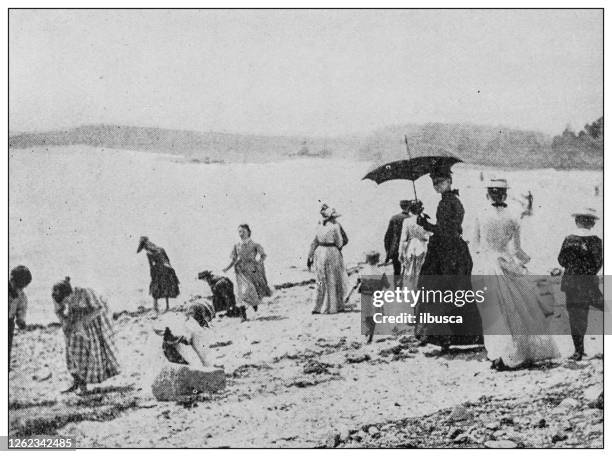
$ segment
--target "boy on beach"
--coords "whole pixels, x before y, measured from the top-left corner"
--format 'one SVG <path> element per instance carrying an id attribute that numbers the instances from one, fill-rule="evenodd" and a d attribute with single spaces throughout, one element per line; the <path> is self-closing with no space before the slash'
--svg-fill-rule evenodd
<path id="1" fill-rule="evenodd" d="M 584 336 L 587 330 L 589 309 L 590 306 L 601 307 L 603 299 L 602 293 L 599 289 L 599 281 L 596 275 L 603 265 L 603 241 L 591 231 L 596 222 L 599 218 L 593 208 L 587 208 L 584 210 L 573 214 L 577 228 L 574 234 L 567 236 L 564 241 L 558 257 L 559 264 L 565 268 L 561 284 L 561 290 L 566 294 L 566 306 L 569 317 L 571 333 L 575 351 L 571 358 L 577 361 L 581 360 L 584 353 Z"/>
<path id="2" fill-rule="evenodd" d="M 371 344 L 374 334 L 375 328 L 375 324 L 373 316 L 376 310 L 372 302 L 372 297 L 375 291 L 379 290 L 390 289 L 390 284 L 386 275 L 378 266 L 380 255 L 377 251 L 372 251 L 367 253 L 365 258 L 366 264 L 362 271 L 359 279 L 358 290 L 362 296 L 361 300 L 362 304 L 362 328 L 367 337 L 367 344 Z"/>

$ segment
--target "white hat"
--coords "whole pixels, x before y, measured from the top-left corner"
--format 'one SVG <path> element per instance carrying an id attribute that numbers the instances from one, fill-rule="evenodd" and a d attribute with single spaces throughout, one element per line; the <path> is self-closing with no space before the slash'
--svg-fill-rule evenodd
<path id="1" fill-rule="evenodd" d="M 486 186 L 486 188 L 490 188 L 507 189 L 509 188 L 507 180 L 504 178 L 490 178 Z"/>
<path id="2" fill-rule="evenodd" d="M 331 217 L 340 217 L 341 215 L 336 212 L 335 208 L 329 207 L 328 205 L 324 204 L 321 209 L 320 214 L 326 219 L 327 219 Z"/>
<path id="3" fill-rule="evenodd" d="M 596 220 L 600 219 L 598 215 L 596 210 L 592 208 L 584 208 L 579 211 L 577 211 L 571 214 L 572 217 L 582 216 L 584 217 L 588 217 L 592 218 Z"/>

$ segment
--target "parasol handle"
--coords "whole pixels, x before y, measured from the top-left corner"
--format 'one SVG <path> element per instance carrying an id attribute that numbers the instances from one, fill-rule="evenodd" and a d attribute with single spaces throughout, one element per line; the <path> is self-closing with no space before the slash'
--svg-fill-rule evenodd
<path id="1" fill-rule="evenodd" d="M 404 137 L 407 153 L 410 160 L 412 159 L 408 143 L 407 135 L 404 135 Z M 414 191 L 415 200 L 418 200 L 416 189 L 415 181 L 413 180 L 412 179 L 413 193 Z"/>

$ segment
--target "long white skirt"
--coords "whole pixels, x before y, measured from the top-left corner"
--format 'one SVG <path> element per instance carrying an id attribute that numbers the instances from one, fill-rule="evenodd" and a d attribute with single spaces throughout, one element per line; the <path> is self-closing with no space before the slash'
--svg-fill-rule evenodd
<path id="1" fill-rule="evenodd" d="M 485 294 L 486 300 L 478 306 L 483 324 L 484 342 L 489 360 L 502 359 L 505 365 L 512 368 L 524 363 L 557 358 L 561 356 L 558 347 L 549 332 L 549 325 L 540 303 L 541 299 L 540 294 L 534 282 L 530 281 L 526 274 L 526 269 L 508 255 L 497 253 L 490 253 L 476 257 L 474 264 L 480 266 L 475 274 L 484 274 L 484 284 L 487 288 Z"/>

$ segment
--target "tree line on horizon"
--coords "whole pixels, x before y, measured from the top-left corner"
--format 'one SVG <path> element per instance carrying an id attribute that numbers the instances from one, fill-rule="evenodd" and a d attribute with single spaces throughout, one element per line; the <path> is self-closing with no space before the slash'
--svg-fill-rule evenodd
<path id="1" fill-rule="evenodd" d="M 381 162 L 407 158 L 403 135 L 408 137 L 410 150 L 412 155 L 455 154 L 466 162 L 488 166 L 574 168 L 599 169 L 603 167 L 603 116 L 576 133 L 569 128 L 553 138 L 540 132 L 482 125 L 433 123 L 389 126 L 361 137 L 357 136 L 307 138 L 295 136 L 271 136 L 196 131 L 100 124 L 47 132 L 14 134 L 9 136 L 9 148 L 82 145 L 103 148 L 113 148 L 179 154 L 195 160 L 207 160 L 231 162 L 262 162 L 305 155 L 300 153 L 306 146 L 311 151 L 326 151 L 321 157 L 355 159 Z"/>

